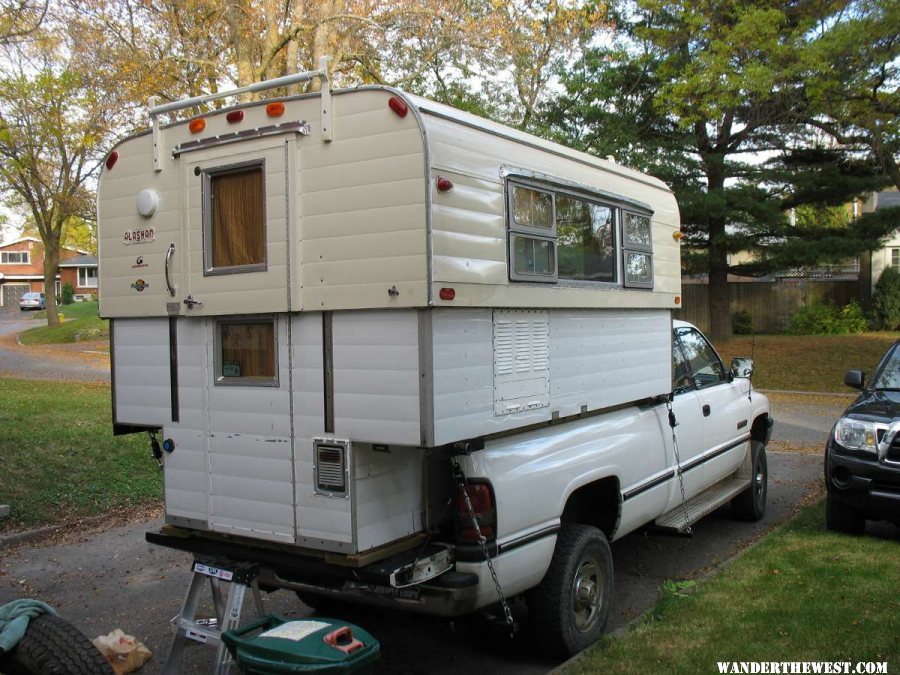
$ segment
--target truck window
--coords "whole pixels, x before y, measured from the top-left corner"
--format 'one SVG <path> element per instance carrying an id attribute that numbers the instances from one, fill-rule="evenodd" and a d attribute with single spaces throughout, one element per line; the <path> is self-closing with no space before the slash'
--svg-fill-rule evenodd
<path id="1" fill-rule="evenodd" d="M 680 329 L 676 332 L 677 340 L 683 351 L 691 372 L 691 378 L 695 387 L 699 389 L 719 384 L 727 381 L 727 373 L 719 357 L 703 335 L 693 329 Z"/>
<path id="2" fill-rule="evenodd" d="M 264 386 L 277 386 L 275 324 L 273 319 L 267 320 L 221 320 L 217 321 L 216 350 L 216 383 Z"/>
<path id="3" fill-rule="evenodd" d="M 264 196 L 264 168 L 261 163 L 205 172 L 204 228 L 205 242 L 205 270 L 207 274 L 260 271 L 265 269 L 266 262 L 265 249 L 266 242 Z"/>
<path id="4" fill-rule="evenodd" d="M 673 338 L 673 391 L 676 393 L 687 390 L 692 389 L 692 382 L 687 362 L 677 340 Z"/>

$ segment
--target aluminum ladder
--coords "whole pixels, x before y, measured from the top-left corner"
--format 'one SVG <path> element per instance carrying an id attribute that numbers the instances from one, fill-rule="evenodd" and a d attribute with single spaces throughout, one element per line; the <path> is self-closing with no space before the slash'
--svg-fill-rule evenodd
<path id="1" fill-rule="evenodd" d="M 219 674 L 229 673 L 235 664 L 221 637 L 224 632 L 238 627 L 246 591 L 250 589 L 259 617 L 265 616 L 257 579 L 260 568 L 255 564 L 237 562 L 217 557 L 196 557 L 192 565 L 193 575 L 181 611 L 171 621 L 174 633 L 166 663 L 163 669 L 164 675 L 177 675 L 181 672 L 181 663 L 185 647 L 190 641 L 217 648 L 212 672 Z M 196 618 L 203 590 L 208 585 L 211 593 L 216 618 L 204 619 Z"/>

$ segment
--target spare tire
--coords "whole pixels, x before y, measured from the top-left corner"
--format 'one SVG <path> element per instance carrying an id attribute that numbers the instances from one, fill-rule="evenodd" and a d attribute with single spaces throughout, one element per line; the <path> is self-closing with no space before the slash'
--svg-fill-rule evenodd
<path id="1" fill-rule="evenodd" d="M 57 616 L 49 614 L 44 614 L 30 620 L 26 632 L 15 648 L 0 660 L 0 671 L 12 675 L 68 675 L 76 673 L 80 675 L 114 675 L 114 671 L 108 661 L 84 634 L 71 624 Z"/>

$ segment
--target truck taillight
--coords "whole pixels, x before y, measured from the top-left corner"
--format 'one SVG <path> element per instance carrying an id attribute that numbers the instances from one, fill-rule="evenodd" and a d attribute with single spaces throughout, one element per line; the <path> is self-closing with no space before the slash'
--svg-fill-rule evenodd
<path id="1" fill-rule="evenodd" d="M 482 535 L 489 541 L 494 540 L 496 536 L 496 525 L 497 517 L 494 496 L 490 484 L 486 482 L 476 482 L 470 481 L 465 490 L 471 504 L 471 512 L 466 501 L 462 486 L 458 488 L 457 497 L 457 508 L 456 531 L 458 541 L 466 543 L 477 543 L 478 535 L 472 517 L 473 511 Z"/>

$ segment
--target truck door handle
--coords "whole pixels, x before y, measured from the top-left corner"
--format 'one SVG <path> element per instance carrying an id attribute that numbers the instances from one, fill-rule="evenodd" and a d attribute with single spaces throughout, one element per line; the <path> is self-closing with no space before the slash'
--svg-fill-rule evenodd
<path id="1" fill-rule="evenodd" d="M 702 408 L 703 415 L 704 417 L 708 417 L 711 413 L 711 409 L 709 404 L 704 404 Z"/>
<path id="2" fill-rule="evenodd" d="M 165 280 L 167 288 L 171 296 L 175 297 L 175 290 L 170 281 L 169 271 L 170 261 L 175 251 L 175 244 L 171 243 L 166 253 L 164 270 L 165 272 Z"/>

